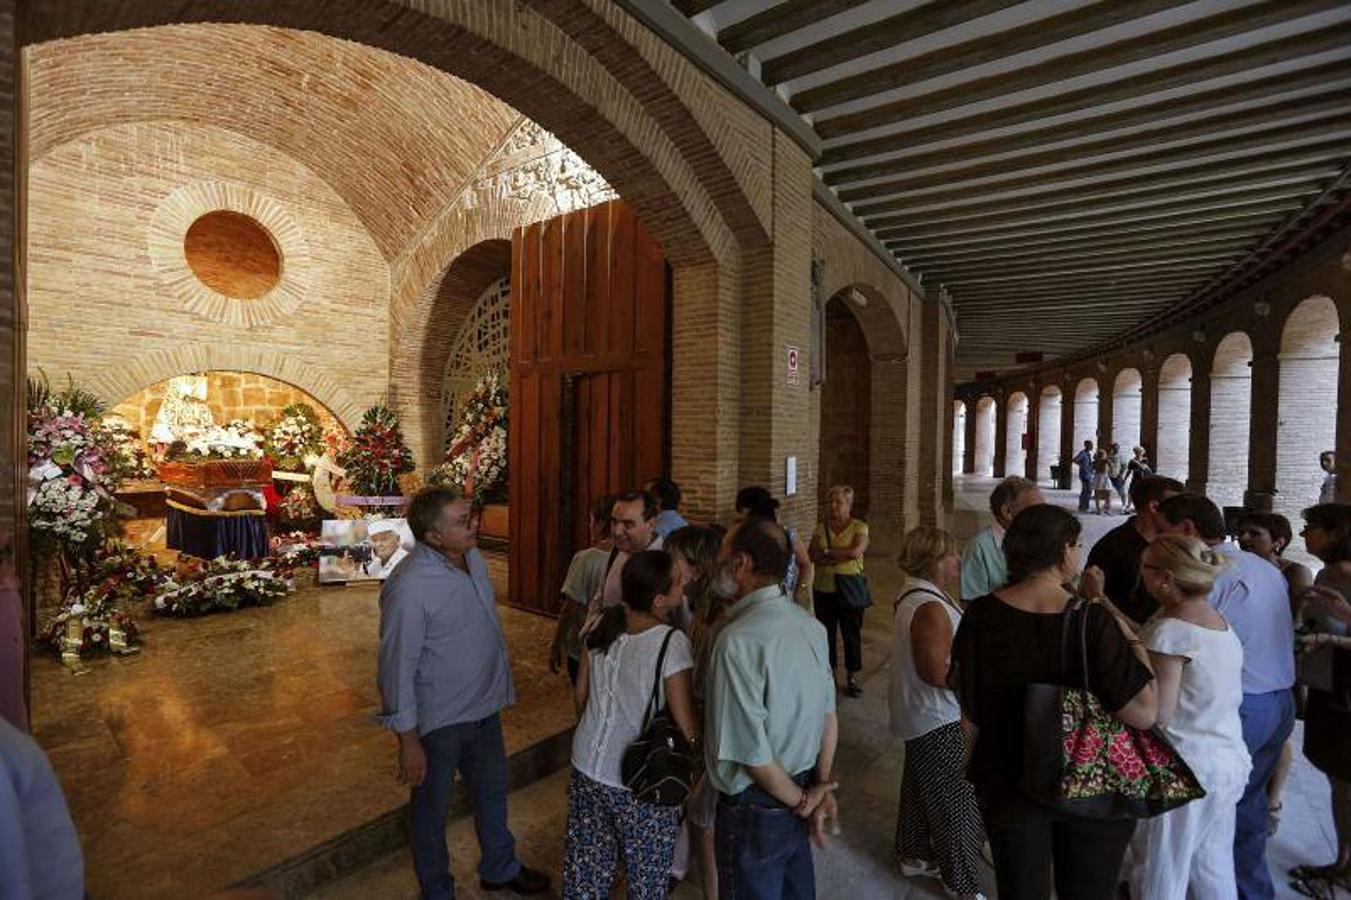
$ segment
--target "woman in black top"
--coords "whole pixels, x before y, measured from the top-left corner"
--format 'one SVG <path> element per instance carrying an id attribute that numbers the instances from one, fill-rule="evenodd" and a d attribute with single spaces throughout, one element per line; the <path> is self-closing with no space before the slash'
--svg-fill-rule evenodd
<path id="1" fill-rule="evenodd" d="M 1024 695 L 1029 683 L 1054 683 L 1084 688 L 1084 667 L 1077 652 L 1062 660 L 1062 626 L 1066 607 L 1074 595 L 1064 585 L 1075 578 L 1081 564 L 1080 523 L 1072 514 L 1057 507 L 1041 505 L 1022 510 L 1012 521 L 1002 543 L 1011 577 L 1007 586 L 971 602 L 954 639 L 952 658 L 955 685 L 965 717 L 977 734 L 968 774 L 977 791 L 994 857 L 1000 900 L 1047 900 L 1051 895 L 1053 868 L 1056 896 L 1078 900 L 1105 900 L 1115 895 L 1122 857 L 1134 829 L 1135 821 L 1089 819 L 1061 813 L 1031 799 L 1015 787 L 1022 773 Z M 1128 622 L 1104 599 L 1086 608 L 1089 684 L 1103 706 L 1129 725 L 1144 729 L 1155 724 L 1157 699 L 1147 653 Z"/>

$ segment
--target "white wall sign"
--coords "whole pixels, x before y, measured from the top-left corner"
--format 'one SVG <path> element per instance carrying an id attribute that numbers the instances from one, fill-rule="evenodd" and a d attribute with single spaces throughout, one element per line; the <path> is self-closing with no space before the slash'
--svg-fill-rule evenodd
<path id="1" fill-rule="evenodd" d="M 786 461 L 785 496 L 792 496 L 796 494 L 797 490 L 797 461 L 795 456 L 787 456 Z"/>

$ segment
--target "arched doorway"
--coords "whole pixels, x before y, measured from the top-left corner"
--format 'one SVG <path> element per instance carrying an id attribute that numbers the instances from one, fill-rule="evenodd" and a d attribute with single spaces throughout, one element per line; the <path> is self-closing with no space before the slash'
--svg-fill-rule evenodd
<path id="1" fill-rule="evenodd" d="M 1190 357 L 1183 353 L 1177 353 L 1168 357 L 1160 368 L 1158 388 L 1158 413 L 1157 446 L 1154 450 L 1152 463 L 1156 472 L 1176 479 L 1185 484 L 1189 474 L 1189 452 L 1190 448 L 1192 368 Z"/>
<path id="2" fill-rule="evenodd" d="M 1029 400 L 1025 393 L 1018 391 L 1010 395 L 1006 403 L 1006 417 L 1005 465 L 1004 472 L 1006 476 L 1023 476 L 1026 469 L 1028 438 L 1027 432 Z"/>
<path id="3" fill-rule="evenodd" d="M 1133 447 L 1139 444 L 1142 400 L 1142 378 L 1139 370 L 1132 368 L 1125 368 L 1118 373 L 1113 384 L 1112 405 L 1112 432 L 1110 442 L 1118 444 L 1122 454 L 1129 456 Z"/>
<path id="4" fill-rule="evenodd" d="M 1282 330 L 1279 355 L 1278 427 L 1276 437 L 1276 493 L 1273 506 L 1296 522 L 1300 510 L 1317 502 L 1324 474 L 1319 465 L 1319 454 L 1335 449 L 1338 395 L 1339 351 L 1337 336 L 1340 329 L 1338 312 L 1334 301 L 1324 295 L 1306 298 L 1292 310 Z"/>
<path id="5" fill-rule="evenodd" d="M 1209 446 L 1209 474 L 1206 493 L 1218 506 L 1242 506 L 1248 482 L 1250 418 L 1253 345 L 1245 332 L 1233 332 L 1224 337 L 1217 345 L 1211 368 L 1211 404 Z"/>
<path id="6" fill-rule="evenodd" d="M 983 396 L 976 402 L 975 450 L 974 475 L 992 476 L 995 451 L 997 404 L 991 396 Z"/>
<path id="7" fill-rule="evenodd" d="M 846 484 L 854 489 L 854 515 L 866 519 L 870 505 L 872 420 L 872 370 L 867 339 L 851 306 L 850 293 L 845 291 L 828 301 L 826 312 L 826 370 L 828 374 L 821 393 L 819 502 L 824 509 L 825 494 L 833 484 Z"/>
<path id="8" fill-rule="evenodd" d="M 1049 385 L 1042 389 L 1039 399 L 1037 439 L 1036 481 L 1052 484 L 1050 466 L 1059 464 L 1062 421 L 1063 394 L 1059 386 Z"/>
<path id="9" fill-rule="evenodd" d="M 962 400 L 953 400 L 952 452 L 951 469 L 953 474 L 958 475 L 963 473 L 964 465 L 967 405 Z"/>
<path id="10" fill-rule="evenodd" d="M 1093 441 L 1095 451 L 1100 444 L 1098 432 L 1099 398 L 1099 384 L 1092 376 L 1079 380 L 1075 390 L 1073 410 L 1073 437 L 1072 452 L 1077 453 L 1085 441 Z"/>

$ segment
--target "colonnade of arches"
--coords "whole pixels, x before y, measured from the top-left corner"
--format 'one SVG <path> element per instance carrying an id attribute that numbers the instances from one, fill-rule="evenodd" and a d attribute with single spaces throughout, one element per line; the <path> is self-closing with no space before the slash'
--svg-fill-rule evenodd
<path id="1" fill-rule="evenodd" d="M 999 476 L 1020 474 L 1049 486 L 1072 486 L 1073 472 L 1053 475 L 1053 468 L 1069 461 L 1086 440 L 1104 448 L 1116 443 L 1127 457 L 1136 446 L 1142 447 L 1154 471 L 1179 480 L 1212 498 L 1218 505 L 1268 507 L 1292 517 L 1318 499 L 1323 477 L 1319 454 L 1336 448 L 1339 411 L 1338 387 L 1341 369 L 1340 318 L 1336 302 L 1317 294 L 1298 303 L 1280 325 L 1279 337 L 1268 356 L 1255 359 L 1253 338 L 1243 330 L 1221 335 L 1211 351 L 1172 352 L 1116 371 L 1065 377 L 1058 383 L 1037 383 L 967 395 L 954 400 L 952 472 Z"/>

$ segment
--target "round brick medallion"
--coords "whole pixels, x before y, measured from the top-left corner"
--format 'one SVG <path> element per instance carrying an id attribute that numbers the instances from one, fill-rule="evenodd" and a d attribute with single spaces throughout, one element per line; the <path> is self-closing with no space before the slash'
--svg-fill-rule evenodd
<path id="1" fill-rule="evenodd" d="M 205 285 L 226 296 L 246 300 L 253 300 L 266 294 L 281 280 L 282 261 L 278 247 L 265 227 L 250 216 L 230 210 L 216 210 L 199 217 L 190 225 L 184 238 L 184 255 L 190 268 Z"/>

